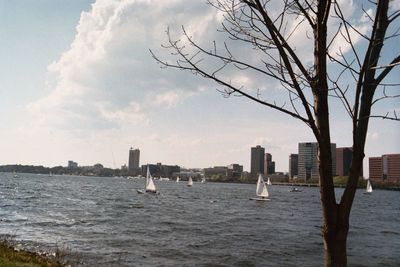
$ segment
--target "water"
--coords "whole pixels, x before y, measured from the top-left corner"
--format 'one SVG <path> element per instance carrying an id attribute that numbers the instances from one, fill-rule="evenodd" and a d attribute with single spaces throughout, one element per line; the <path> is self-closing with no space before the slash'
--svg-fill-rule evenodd
<path id="1" fill-rule="evenodd" d="M 298 193 L 289 193 L 290 187 L 280 186 L 268 187 L 272 200 L 267 202 L 257 202 L 248 200 L 255 194 L 255 185 L 209 183 L 203 184 L 197 183 L 191 188 L 186 187 L 186 182 L 156 182 L 160 195 L 137 194 L 136 189 L 142 189 L 145 182 L 116 178 L 57 176 L 50 177 L 42 175 L 19 174 L 15 179 L 12 174 L 0 173 L 0 234 L 14 234 L 17 241 L 31 248 L 68 248 L 71 257 L 78 257 L 84 266 L 279 266 L 321 266 L 323 261 L 323 251 L 320 227 L 322 223 L 318 188 L 305 187 Z M 354 202 L 348 244 L 348 260 L 350 266 L 400 266 L 400 192 L 376 190 L 370 195 L 364 195 L 360 189 Z"/>

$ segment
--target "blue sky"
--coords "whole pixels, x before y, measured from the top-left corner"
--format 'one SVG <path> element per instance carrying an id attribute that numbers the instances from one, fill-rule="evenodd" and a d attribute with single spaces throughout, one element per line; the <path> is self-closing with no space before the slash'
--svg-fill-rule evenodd
<path id="1" fill-rule="evenodd" d="M 79 165 L 91 165 L 101 163 L 109 167 L 118 167 L 127 163 L 128 151 L 131 146 L 141 149 L 141 164 L 160 162 L 167 164 L 176 164 L 186 167 L 205 167 L 241 163 L 248 171 L 250 162 L 250 147 L 260 144 L 274 157 L 278 171 L 288 171 L 288 154 L 297 152 L 297 143 L 314 140 L 310 130 L 301 123 L 289 117 L 253 103 L 243 98 L 224 98 L 216 91 L 217 85 L 187 73 L 168 69 L 163 71 L 150 56 L 149 47 L 162 57 L 168 58 L 168 52 L 161 49 L 160 44 L 166 41 L 165 31 L 168 25 L 175 36 L 180 34 L 180 25 L 185 25 L 192 35 L 204 44 L 213 39 L 224 40 L 224 36 L 216 32 L 222 16 L 202 1 L 141 1 L 137 0 L 105 1 L 57 1 L 53 0 L 29 1 L 12 1 L 0 0 L 0 73 L 0 113 L 0 164 L 66 165 L 68 160 L 77 161 Z M 366 147 L 366 157 L 390 153 L 400 153 L 399 123 L 372 119 Z M 351 130 L 349 121 L 339 105 L 332 103 L 332 140 L 339 147 L 351 145 Z M 270 97 L 279 96 L 281 92 L 276 82 L 256 77 L 234 74 L 233 79 L 246 85 L 258 85 Z M 398 99 L 378 105 L 377 111 L 400 109 Z M 303 33 L 299 29 L 297 44 L 299 51 L 307 48 Z M 400 52 L 394 43 L 390 43 L 384 58 Z M 353 3 L 345 1 L 349 13 L 359 10 Z M 395 69 L 396 75 L 390 76 L 390 81 L 399 83 L 399 69 Z"/>

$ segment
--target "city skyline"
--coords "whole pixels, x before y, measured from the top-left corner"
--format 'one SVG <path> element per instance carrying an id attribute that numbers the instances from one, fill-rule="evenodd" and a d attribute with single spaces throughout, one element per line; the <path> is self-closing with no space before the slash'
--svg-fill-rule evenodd
<path id="1" fill-rule="evenodd" d="M 224 35 L 216 32 L 222 17 L 216 10 L 202 2 L 164 1 L 154 8 L 154 1 L 99 1 L 89 0 L 56 2 L 48 0 L 35 3 L 3 0 L 0 17 L 1 23 L 0 31 L 3 42 L 0 53 L 3 59 L 0 64 L 3 74 L 0 78 L 0 95 L 3 100 L 0 110 L 3 115 L 0 119 L 0 146 L 5 153 L 0 154 L 0 164 L 26 164 L 52 166 L 63 165 L 69 158 L 83 165 L 90 165 L 99 162 L 109 167 L 116 168 L 128 163 L 126 150 L 133 145 L 141 149 L 141 162 L 162 162 L 166 164 L 177 164 L 186 168 L 197 167 L 203 168 L 234 163 L 242 163 L 245 170 L 250 170 L 249 148 L 259 144 L 273 155 L 277 171 L 288 171 L 288 156 L 297 152 L 297 144 L 301 142 L 316 142 L 311 132 L 304 124 L 291 118 L 251 102 L 236 97 L 224 98 L 216 90 L 219 86 L 188 74 L 171 70 L 161 70 L 149 53 L 148 48 L 159 54 L 165 53 L 159 46 L 166 41 L 165 31 L 168 25 L 174 35 L 179 35 L 181 25 L 185 25 L 195 38 L 207 42 L 226 39 Z M 364 174 L 368 175 L 368 157 L 400 152 L 400 123 L 380 120 L 371 120 L 364 162 Z M 338 103 L 332 102 L 332 142 L 341 147 L 351 146 L 351 123 Z M 271 96 L 280 95 L 280 84 L 255 77 L 237 76 L 237 81 L 260 88 L 261 95 L 269 88 Z M 400 110 L 399 102 L 389 101 L 384 105 L 377 106 L 377 111 Z M 354 13 L 355 18 L 360 16 L 357 3 L 348 3 L 346 10 Z M 297 39 L 299 52 L 303 49 L 303 39 Z"/>

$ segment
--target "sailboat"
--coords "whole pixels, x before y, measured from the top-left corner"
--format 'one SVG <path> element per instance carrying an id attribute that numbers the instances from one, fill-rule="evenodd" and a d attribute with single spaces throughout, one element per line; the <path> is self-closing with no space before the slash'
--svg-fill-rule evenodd
<path id="1" fill-rule="evenodd" d="M 372 186 L 369 179 L 368 178 L 367 183 L 366 192 L 363 193 L 368 194 L 369 194 L 373 192 Z"/>
<path id="2" fill-rule="evenodd" d="M 180 177 L 178 176 L 177 175 L 176 182 L 178 183 L 180 181 Z"/>
<path id="3" fill-rule="evenodd" d="M 270 200 L 268 191 L 265 183 L 263 178 L 261 174 L 259 174 L 257 183 L 256 192 L 257 197 L 255 198 L 250 198 L 250 200 L 263 201 L 265 201 Z"/>
<path id="4" fill-rule="evenodd" d="M 267 185 L 272 185 L 272 181 L 271 183 L 270 178 L 269 176 L 267 180 Z"/>
<path id="5" fill-rule="evenodd" d="M 157 191 L 154 183 L 153 178 L 151 175 L 149 168 L 149 166 L 147 166 L 146 183 L 145 188 L 145 192 L 148 193 L 157 193 Z M 137 190 L 138 193 L 144 193 L 143 190 Z"/>
<path id="6" fill-rule="evenodd" d="M 207 180 L 203 177 L 201 181 L 201 183 L 205 183 L 206 181 Z"/>
<path id="7" fill-rule="evenodd" d="M 187 186 L 189 187 L 193 186 L 193 181 L 191 175 L 188 180 Z"/>

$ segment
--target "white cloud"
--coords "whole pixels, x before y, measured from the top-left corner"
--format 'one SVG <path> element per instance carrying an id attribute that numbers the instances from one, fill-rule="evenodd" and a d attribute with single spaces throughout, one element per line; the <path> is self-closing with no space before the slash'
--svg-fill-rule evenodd
<path id="1" fill-rule="evenodd" d="M 168 25 L 175 29 L 184 23 L 196 39 L 202 39 L 203 34 L 209 34 L 208 26 L 217 20 L 215 10 L 204 8 L 208 6 L 201 3 L 202 8 L 198 8 L 200 3 L 185 5 L 183 0 L 165 1 L 150 1 L 134 0 L 112 1 L 98 0 L 89 12 L 82 12 L 75 37 L 68 51 L 64 52 L 59 59 L 48 66 L 47 85 L 51 94 L 28 105 L 29 112 L 35 117 L 34 121 L 43 125 L 64 129 L 99 129 L 118 128 L 124 123 L 139 123 L 149 119 L 147 112 L 154 105 L 163 108 L 170 108 L 175 106 L 183 99 L 204 87 L 204 83 L 190 78 L 187 73 L 160 70 L 149 52 L 149 48 L 156 49 L 166 40 L 165 31 Z"/>
<path id="2" fill-rule="evenodd" d="M 367 134 L 367 138 L 371 140 L 378 140 L 380 136 L 378 132 L 368 132 Z"/>

